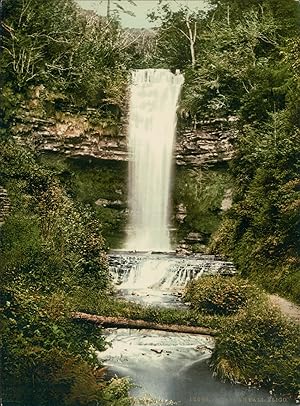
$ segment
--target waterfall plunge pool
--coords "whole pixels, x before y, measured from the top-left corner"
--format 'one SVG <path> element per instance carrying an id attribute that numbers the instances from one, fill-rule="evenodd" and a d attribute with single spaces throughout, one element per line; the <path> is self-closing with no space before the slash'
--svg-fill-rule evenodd
<path id="1" fill-rule="evenodd" d="M 290 405 L 294 403 L 284 398 L 275 398 L 265 391 L 246 387 L 236 384 L 223 383 L 213 377 L 209 365 L 209 360 L 214 344 L 214 340 L 208 336 L 166 332 L 150 330 L 106 329 L 106 336 L 109 345 L 106 351 L 98 353 L 98 359 L 107 366 L 110 376 L 129 377 L 134 385 L 131 391 L 135 405 L 152 405 L 207 406 L 242 406 L 254 404 L 260 406 L 267 404 L 272 405 L 283 404 Z M 148 400 L 152 398 L 152 403 Z"/>

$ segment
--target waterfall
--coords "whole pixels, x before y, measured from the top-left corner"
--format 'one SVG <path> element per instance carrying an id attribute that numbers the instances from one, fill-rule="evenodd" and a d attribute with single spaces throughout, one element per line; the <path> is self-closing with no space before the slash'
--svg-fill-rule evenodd
<path id="1" fill-rule="evenodd" d="M 126 250 L 145 251 L 170 251 L 169 227 L 169 202 L 171 171 L 174 139 L 176 128 L 176 112 L 177 102 L 184 79 L 182 74 L 172 74 L 169 70 L 161 69 L 145 69 L 133 71 L 132 76 L 129 119 L 129 151 L 130 155 L 129 172 L 129 201 L 130 213 L 128 235 Z"/>

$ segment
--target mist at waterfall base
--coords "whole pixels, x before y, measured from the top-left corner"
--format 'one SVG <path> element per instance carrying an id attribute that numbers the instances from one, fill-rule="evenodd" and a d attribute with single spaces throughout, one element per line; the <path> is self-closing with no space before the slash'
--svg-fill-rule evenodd
<path id="1" fill-rule="evenodd" d="M 174 141 L 176 126 L 176 108 L 181 88 L 184 81 L 183 75 L 179 74 L 174 75 L 170 71 L 163 69 L 145 69 L 133 71 L 130 93 L 129 126 L 129 152 L 130 156 L 129 173 L 129 206 L 130 212 L 128 237 L 125 248 L 130 251 L 170 251 L 169 224 L 169 210 L 170 182 Z"/>

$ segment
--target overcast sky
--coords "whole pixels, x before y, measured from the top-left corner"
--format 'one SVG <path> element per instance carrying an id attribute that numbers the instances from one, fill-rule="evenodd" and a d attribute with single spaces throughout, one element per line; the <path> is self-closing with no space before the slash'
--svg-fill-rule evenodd
<path id="1" fill-rule="evenodd" d="M 133 11 L 135 13 L 135 17 L 133 17 L 124 13 L 120 13 L 122 24 L 124 27 L 147 28 L 153 25 L 147 19 L 147 14 L 156 8 L 158 4 L 158 0 L 134 0 L 137 5 L 136 7 L 129 4 L 127 0 L 120 0 L 119 2 L 125 9 Z M 75 0 L 82 8 L 95 11 L 101 15 L 106 15 L 107 0 Z M 191 10 L 200 9 L 202 10 L 207 8 L 206 0 L 169 0 L 168 2 L 171 6 L 173 10 L 178 9 L 180 4 L 188 6 Z M 112 2 L 115 0 L 111 0 Z"/>

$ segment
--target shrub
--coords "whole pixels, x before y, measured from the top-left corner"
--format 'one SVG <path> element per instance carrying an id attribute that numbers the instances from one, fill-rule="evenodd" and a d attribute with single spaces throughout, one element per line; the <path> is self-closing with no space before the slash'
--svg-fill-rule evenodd
<path id="1" fill-rule="evenodd" d="M 215 348 L 212 357 L 212 366 L 216 375 L 226 380 L 259 386 L 263 386 L 278 393 L 297 396 L 299 390 L 300 374 L 300 330 L 299 326 L 284 318 L 278 310 L 268 305 L 257 305 L 243 309 L 235 316 L 225 320 L 220 334 L 217 339 Z"/>
<path id="2" fill-rule="evenodd" d="M 249 299 L 257 294 L 256 289 L 244 281 L 236 277 L 212 276 L 204 276 L 190 282 L 187 287 L 185 294 L 185 300 L 190 302 L 191 308 L 198 311 L 203 311 L 210 314 L 229 315 L 237 312 L 241 308 L 246 305 Z"/>
<path id="3" fill-rule="evenodd" d="M 1 320 L 1 338 L 0 343 L 3 398 L 8 400 L 23 404 L 37 404 L 41 406 L 90 405 L 98 402 L 104 406 L 120 405 L 125 406 L 130 404 L 128 396 L 129 382 L 123 379 L 108 381 L 104 381 L 103 370 L 99 367 L 94 350 L 104 350 L 104 340 L 100 329 L 91 324 L 74 322 L 70 320 L 69 305 L 63 293 L 44 296 L 36 294 L 30 294 L 27 289 L 23 290 L 19 288 L 17 293 L 12 290 L 4 290 L 0 292 L 0 304 L 2 309 Z"/>

